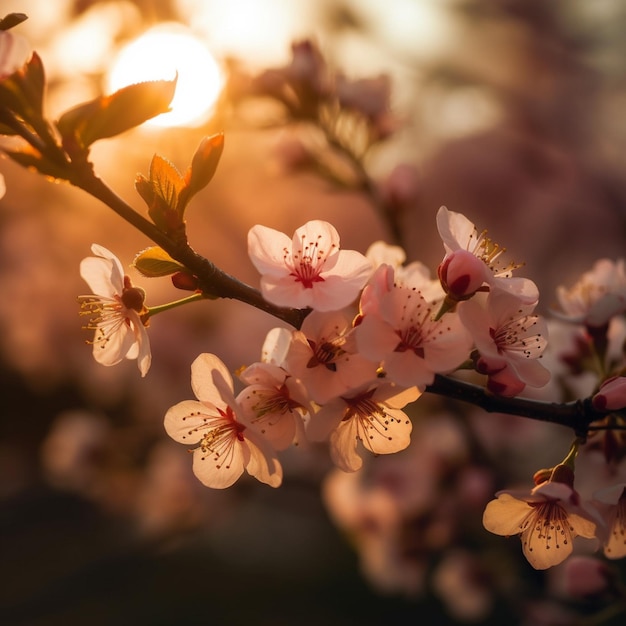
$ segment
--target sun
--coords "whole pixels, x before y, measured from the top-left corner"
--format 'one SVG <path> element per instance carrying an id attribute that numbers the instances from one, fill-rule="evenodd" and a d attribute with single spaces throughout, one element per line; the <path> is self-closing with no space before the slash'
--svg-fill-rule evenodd
<path id="1" fill-rule="evenodd" d="M 220 68 L 205 43 L 180 24 L 174 23 L 165 23 L 152 28 L 123 48 L 116 57 L 107 78 L 107 91 L 111 92 L 131 84 L 148 80 L 171 79 L 178 75 L 176 90 L 171 106 L 171 111 L 160 115 L 150 120 L 146 124 L 161 126 L 198 126 L 206 121 L 222 87 L 223 80 Z"/>

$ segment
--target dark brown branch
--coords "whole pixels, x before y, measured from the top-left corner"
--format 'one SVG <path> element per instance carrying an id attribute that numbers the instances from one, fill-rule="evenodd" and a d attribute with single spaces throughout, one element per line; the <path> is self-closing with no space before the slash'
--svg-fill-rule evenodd
<path id="1" fill-rule="evenodd" d="M 100 179 L 90 172 L 84 171 L 80 174 L 74 175 L 70 182 L 101 201 L 128 222 L 162 248 L 173 258 L 181 263 L 198 279 L 200 288 L 207 298 L 226 298 L 239 300 L 284 321 L 298 329 L 310 311 L 276 306 L 266 301 L 258 290 L 244 283 L 224 272 L 207 259 L 198 254 L 187 244 L 183 245 L 174 241 L 120 198 Z"/>
<path id="2" fill-rule="evenodd" d="M 207 259 L 198 254 L 187 244 L 176 243 L 131 207 L 90 171 L 75 176 L 71 182 L 102 202 L 160 246 L 198 278 L 200 289 L 207 298 L 229 298 L 238 300 L 255 307 L 299 329 L 309 310 L 278 307 L 267 302 L 259 291 L 224 272 Z M 579 436 L 585 437 L 590 424 L 606 416 L 607 412 L 594 409 L 589 399 L 566 403 L 551 403 L 522 398 L 509 398 L 492 395 L 482 387 L 442 375 L 436 375 L 433 384 L 426 388 L 427 392 L 470 403 L 488 412 L 496 412 L 525 417 L 570 428 Z"/>
<path id="3" fill-rule="evenodd" d="M 594 408 L 589 398 L 566 403 L 559 403 L 539 401 L 520 397 L 509 398 L 490 394 L 482 387 L 446 376 L 436 375 L 433 384 L 426 388 L 427 392 L 466 402 L 479 407 L 488 412 L 496 412 L 525 417 L 545 422 L 561 425 L 573 429 L 576 435 L 584 437 L 591 423 L 606 417 L 608 411 L 601 411 Z"/>

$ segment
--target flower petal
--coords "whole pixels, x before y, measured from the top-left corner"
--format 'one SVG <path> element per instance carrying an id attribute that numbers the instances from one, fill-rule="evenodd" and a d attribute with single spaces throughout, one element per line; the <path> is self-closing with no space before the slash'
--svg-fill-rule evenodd
<path id="1" fill-rule="evenodd" d="M 185 400 L 175 405 L 168 410 L 164 419 L 164 426 L 167 433 L 171 438 L 180 443 L 189 444 L 195 444 L 201 441 L 204 436 L 205 430 L 201 427 L 205 426 L 207 418 L 211 418 L 218 412 L 213 407 L 194 400 Z"/>
<path id="2" fill-rule="evenodd" d="M 233 382 L 230 373 L 223 362 L 214 354 L 206 353 L 202 353 L 193 362 L 191 368 L 191 383 L 194 393 L 199 400 L 212 403 L 218 406 L 222 406 L 225 404 L 232 407 L 236 406 L 233 394 Z"/>
<path id="3" fill-rule="evenodd" d="M 210 451 L 203 451 L 200 447 L 195 450 L 193 456 L 193 471 L 196 476 L 205 486 L 216 489 L 223 489 L 229 487 L 237 481 L 244 471 L 245 456 L 245 452 L 241 443 L 235 438 L 229 447 L 226 453 L 219 456 Z"/>

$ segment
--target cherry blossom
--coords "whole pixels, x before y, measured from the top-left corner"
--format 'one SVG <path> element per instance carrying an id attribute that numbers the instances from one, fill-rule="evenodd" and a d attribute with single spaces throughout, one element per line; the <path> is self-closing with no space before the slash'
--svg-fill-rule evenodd
<path id="1" fill-rule="evenodd" d="M 306 390 L 302 382 L 290 375 L 283 369 L 273 364 L 260 362 L 252 364 L 239 373 L 239 378 L 248 385 L 236 398 L 244 416 L 251 426 L 260 431 L 276 450 L 286 449 L 303 430 L 302 415 L 313 411 Z"/>
<path id="2" fill-rule="evenodd" d="M 193 472 L 205 486 L 218 489 L 227 488 L 236 482 L 244 472 L 273 487 L 278 487 L 282 481 L 282 468 L 273 449 L 264 438 L 243 421 L 242 411 L 233 394 L 233 380 L 224 363 L 213 354 L 203 353 L 196 358 L 191 367 L 191 381 L 193 390 L 198 400 L 185 400 L 170 408 L 166 413 L 164 423 L 166 432 L 177 442 L 193 445 L 198 444 L 193 450 Z"/>
<path id="3" fill-rule="evenodd" d="M 483 516 L 483 523 L 486 529 L 495 534 L 506 536 L 520 534 L 523 553 L 531 565 L 536 569 L 546 569 L 562 562 L 573 552 L 573 539 L 577 536 L 588 538 L 595 538 L 602 523 L 596 512 L 588 507 L 583 507 L 578 492 L 569 484 L 555 480 L 546 480 L 527 492 L 501 491 L 496 494 L 496 499 L 488 503 Z M 557 466 L 562 469 L 566 466 Z"/>
<path id="4" fill-rule="evenodd" d="M 362 465 L 362 458 L 358 448 L 358 443 L 375 454 L 387 454 L 397 452 L 409 446 L 412 423 L 401 409 L 407 404 L 416 400 L 420 394 L 416 387 L 405 389 L 389 383 L 375 383 L 367 385 L 332 400 L 313 415 L 307 425 L 307 436 L 313 441 L 321 441 L 330 436 L 330 451 L 332 460 L 340 469 L 350 472 L 358 470 Z"/>
<path id="5" fill-rule="evenodd" d="M 455 370 L 469 357 L 472 341 L 456 314 L 449 314 L 435 321 L 434 315 L 439 307 L 437 303 L 430 304 L 417 289 L 395 284 L 387 291 L 382 288 L 364 293 L 365 302 L 361 307 L 362 312 L 360 322 L 355 331 L 359 352 L 373 361 L 382 362 L 383 367 L 390 380 L 402 386 L 409 387 L 415 385 L 422 389 L 433 382 L 435 373 L 449 373 Z"/>
<path id="6" fill-rule="evenodd" d="M 521 265 L 513 262 L 502 264 L 500 257 L 507 250 L 486 236 L 486 231 L 478 232 L 474 224 L 462 214 L 450 211 L 442 205 L 437 214 L 437 227 L 445 248 L 446 254 L 438 269 L 438 273 L 443 287 L 447 294 L 455 300 L 463 300 L 470 297 L 485 284 L 498 287 L 515 294 L 526 303 L 537 302 L 538 292 L 536 285 L 528 279 L 519 277 L 512 277 L 512 272 Z"/>
<path id="7" fill-rule="evenodd" d="M 571 287 L 559 286 L 556 293 L 561 310 L 553 313 L 560 318 L 594 327 L 599 327 L 605 324 L 615 315 L 626 310 L 626 269 L 623 258 L 615 262 L 608 259 L 600 259 L 594 264 L 592 269 L 582 274 L 576 283 Z"/>
<path id="8" fill-rule="evenodd" d="M 534 305 L 526 305 L 514 295 L 499 289 L 493 289 L 489 294 L 484 303 L 475 299 L 463 302 L 458 307 L 459 317 L 473 338 L 476 350 L 479 355 L 476 365 L 478 371 L 488 375 L 493 384 L 488 386 L 492 391 L 505 395 L 516 395 L 527 385 L 534 387 L 542 387 L 550 381 L 550 372 L 538 361 L 547 345 L 547 323 L 541 318 L 533 314 Z"/>
<path id="9" fill-rule="evenodd" d="M 358 353 L 352 333 L 351 317 L 344 311 L 339 311 L 324 313 L 314 311 L 305 318 L 300 331 L 293 331 L 290 344 L 283 365 L 292 375 L 302 381 L 313 401 L 322 404 L 337 396 L 376 378 L 378 364 Z"/>
<path id="10" fill-rule="evenodd" d="M 340 250 L 340 238 L 335 228 L 325 221 L 313 220 L 298 228 L 291 240 L 282 232 L 260 225 L 253 226 L 248 235 L 248 252 L 253 263 L 262 276 L 261 289 L 264 297 L 273 304 L 298 308 L 310 307 L 322 311 L 339 310 L 353 302 L 371 274 L 371 265 L 363 255 L 356 251 Z"/>
<path id="11" fill-rule="evenodd" d="M 125 359 L 136 359 L 142 376 L 147 375 L 151 362 L 151 351 L 147 332 L 148 314 L 144 304 L 145 295 L 142 289 L 133 286 L 129 277 L 125 275 L 119 259 L 107 249 L 94 243 L 90 249 L 96 256 L 83 259 L 80 265 L 80 273 L 95 295 L 79 295 L 80 315 L 89 316 L 85 329 L 95 330 L 93 342 L 93 354 L 96 361 L 106 366 L 112 366 Z"/>
<path id="12" fill-rule="evenodd" d="M 594 495 L 594 499 L 600 506 L 603 510 L 606 522 L 608 532 L 606 541 L 604 545 L 604 553 L 607 558 L 616 559 L 626 556 L 626 483 L 620 483 L 597 491 Z"/>

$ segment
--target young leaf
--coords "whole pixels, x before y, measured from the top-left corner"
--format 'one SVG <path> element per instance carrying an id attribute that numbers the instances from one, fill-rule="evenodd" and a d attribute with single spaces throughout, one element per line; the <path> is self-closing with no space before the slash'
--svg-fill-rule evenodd
<path id="1" fill-rule="evenodd" d="M 19 69 L 0 81 L 0 102 L 23 119 L 30 123 L 35 119 L 40 120 L 42 116 L 45 79 L 43 65 L 41 59 L 36 52 L 33 52 L 29 60 Z"/>
<path id="2" fill-rule="evenodd" d="M 137 254 L 133 262 L 133 266 L 145 277 L 162 277 L 177 273 L 186 268 L 169 256 L 166 251 L 159 247 L 154 246 L 146 249 Z"/>
<path id="3" fill-rule="evenodd" d="M 168 207 L 175 210 L 177 206 L 179 195 L 185 184 L 184 180 L 174 165 L 159 155 L 154 155 L 150 167 L 150 180 L 156 193 L 164 200 Z"/>
<path id="4" fill-rule="evenodd" d="M 223 150 L 224 142 L 224 137 L 223 133 L 218 133 L 202 140 L 195 153 L 192 162 L 185 175 L 185 187 L 179 195 L 178 213 L 182 216 L 190 198 L 207 185 L 215 174 Z"/>
<path id="5" fill-rule="evenodd" d="M 108 96 L 102 96 L 69 110 L 62 115 L 57 124 L 65 144 L 72 146 L 77 145 L 80 150 L 84 151 L 97 140 L 117 135 L 141 124 L 149 119 L 169 110 L 169 104 L 173 97 L 177 79 L 170 81 L 161 80 L 144 82 L 127 86 Z"/>
<path id="6" fill-rule="evenodd" d="M 14 27 L 28 19 L 28 15 L 21 13 L 10 13 L 3 17 L 0 21 L 0 30 L 8 30 Z"/>

